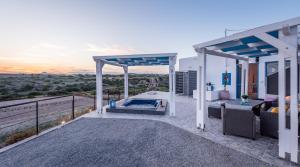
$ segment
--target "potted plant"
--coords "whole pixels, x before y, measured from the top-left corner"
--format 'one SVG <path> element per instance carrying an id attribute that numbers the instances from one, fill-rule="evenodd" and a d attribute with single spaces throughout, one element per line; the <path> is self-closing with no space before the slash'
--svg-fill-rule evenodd
<path id="1" fill-rule="evenodd" d="M 243 103 L 247 103 L 248 102 L 248 98 L 249 96 L 245 94 L 244 93 L 241 97 Z"/>

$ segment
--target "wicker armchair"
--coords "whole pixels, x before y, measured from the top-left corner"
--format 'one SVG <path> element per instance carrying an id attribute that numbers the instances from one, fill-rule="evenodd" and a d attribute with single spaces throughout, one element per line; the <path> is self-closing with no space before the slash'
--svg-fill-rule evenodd
<path id="1" fill-rule="evenodd" d="M 278 138 L 278 129 L 279 124 L 278 117 L 278 113 L 275 113 L 271 112 L 272 108 L 271 108 L 266 111 L 262 111 L 260 117 L 260 131 L 261 135 L 270 137 L 274 138 Z M 286 127 L 289 128 L 290 128 L 290 117 L 289 113 L 287 113 L 286 118 Z M 300 124 L 299 122 L 298 134 L 300 134 Z M 298 113 L 298 119 L 300 115 Z"/>
<path id="2" fill-rule="evenodd" d="M 255 140 L 256 136 L 256 118 L 252 110 L 252 108 L 233 108 L 226 104 L 227 105 L 222 105 L 223 134 L 225 135 L 230 134 L 228 135 L 233 135 L 240 136 L 248 138 Z"/>

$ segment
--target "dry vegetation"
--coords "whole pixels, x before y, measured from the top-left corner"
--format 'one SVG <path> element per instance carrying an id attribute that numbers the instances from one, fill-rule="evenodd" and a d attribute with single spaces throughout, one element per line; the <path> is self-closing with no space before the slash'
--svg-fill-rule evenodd
<path id="1" fill-rule="evenodd" d="M 42 74 L 0 74 L 0 101 L 9 100 L 13 100 L 23 98 L 31 98 L 44 96 L 48 96 L 69 95 L 76 93 L 83 93 L 89 95 L 95 95 L 96 84 L 95 75 L 86 74 L 66 75 Z M 168 75 L 148 74 L 129 74 L 129 95 L 137 94 L 149 90 L 168 91 Z M 103 80 L 104 89 L 109 90 L 110 94 L 123 94 L 123 86 L 124 80 L 123 75 L 104 75 Z"/>

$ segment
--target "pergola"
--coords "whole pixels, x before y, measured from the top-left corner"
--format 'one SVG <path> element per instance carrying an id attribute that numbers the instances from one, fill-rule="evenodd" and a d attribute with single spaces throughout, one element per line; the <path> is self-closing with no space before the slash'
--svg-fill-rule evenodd
<path id="1" fill-rule="evenodd" d="M 242 79 L 241 94 L 247 94 L 248 86 L 248 70 L 249 58 L 253 58 L 272 55 L 278 55 L 277 58 L 279 65 L 279 78 L 278 82 L 279 88 L 278 92 L 279 104 L 279 156 L 285 159 L 286 153 L 291 154 L 291 161 L 297 162 L 298 156 L 298 92 L 297 86 L 299 75 L 297 71 L 297 66 L 299 53 L 300 17 L 259 27 L 214 40 L 198 44 L 193 46 L 198 55 L 199 61 L 197 86 L 198 92 L 197 97 L 197 127 L 204 130 L 207 117 L 207 109 L 205 101 L 206 81 L 206 56 L 211 55 L 240 60 L 242 67 Z M 285 81 L 286 76 L 285 69 L 285 61 L 290 61 L 291 76 L 290 89 L 290 96 L 291 124 L 290 128 L 286 128 L 285 94 L 286 96 Z"/>
<path id="2" fill-rule="evenodd" d="M 103 114 L 103 87 L 102 82 L 103 78 L 102 77 L 103 73 L 102 69 L 105 64 L 122 67 L 124 71 L 124 98 L 127 99 L 128 97 L 128 66 L 152 66 L 165 65 L 169 65 L 169 100 L 168 98 L 169 104 L 169 111 L 171 116 L 175 116 L 175 71 L 176 57 L 177 53 L 160 53 L 158 54 L 141 54 L 121 55 L 99 56 L 94 56 L 93 58 L 96 63 L 96 95 L 97 99 L 96 104 L 98 114 Z"/>

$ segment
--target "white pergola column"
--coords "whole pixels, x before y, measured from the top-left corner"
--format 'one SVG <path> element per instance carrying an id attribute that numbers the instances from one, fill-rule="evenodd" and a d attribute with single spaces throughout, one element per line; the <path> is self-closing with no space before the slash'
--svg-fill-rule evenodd
<path id="1" fill-rule="evenodd" d="M 205 129 L 205 124 L 207 115 L 206 102 L 206 49 L 202 48 L 200 52 L 198 52 L 198 60 L 199 64 L 197 70 L 197 105 L 196 118 L 197 128 L 199 128 L 203 130 Z"/>
<path id="2" fill-rule="evenodd" d="M 125 66 L 123 67 L 124 71 L 124 99 L 127 99 L 128 97 L 128 66 Z"/>
<path id="3" fill-rule="evenodd" d="M 104 62 L 98 60 L 97 62 L 96 60 L 96 101 L 97 99 L 96 104 L 96 109 L 98 114 L 102 114 L 103 108 L 103 90 L 102 79 L 103 81 L 102 74 L 103 76 L 102 71 L 104 64 Z"/>
<path id="4" fill-rule="evenodd" d="M 169 103 L 170 109 L 170 116 L 175 116 L 175 92 L 176 88 L 175 83 L 176 82 L 175 79 L 175 70 L 176 58 L 172 57 L 169 57 L 169 101 L 170 105 Z"/>
<path id="5" fill-rule="evenodd" d="M 249 62 L 244 60 L 243 62 L 242 60 L 242 75 L 241 80 L 242 78 L 241 87 L 241 96 L 245 94 L 248 94 L 248 78 L 249 66 Z"/>
<path id="6" fill-rule="evenodd" d="M 291 161 L 296 162 L 297 164 L 298 158 L 298 115 L 297 76 L 297 62 L 298 42 L 299 26 L 294 26 L 290 27 L 286 24 L 279 32 L 279 38 L 276 38 L 266 33 L 255 34 L 255 36 L 259 38 L 272 45 L 278 49 L 278 72 L 279 74 L 278 81 L 279 114 L 279 157 L 285 158 L 288 152 L 291 156 Z M 290 104 L 290 130 L 286 126 L 286 113 L 285 108 L 286 102 L 285 98 L 286 94 L 286 69 L 285 64 L 286 60 L 290 60 L 291 67 L 290 68 Z"/>
<path id="7" fill-rule="evenodd" d="M 296 162 L 298 161 L 298 102 L 298 97 L 297 78 L 298 74 L 297 65 L 297 49 L 288 56 L 283 49 L 279 49 L 278 57 L 279 67 L 279 126 L 279 156 L 285 159 L 286 153 L 291 153 L 291 161 Z M 290 68 L 291 72 L 290 77 L 290 109 L 291 113 L 290 114 L 290 129 L 286 129 L 286 114 L 285 107 L 286 103 L 285 99 L 286 93 L 286 82 L 285 84 L 286 77 L 285 68 L 286 70 L 285 61 L 290 59 Z M 297 27 L 291 27 L 290 30 L 290 34 L 285 34 L 281 31 L 279 31 L 279 39 L 283 42 L 297 48 L 298 43 L 297 40 Z"/>

